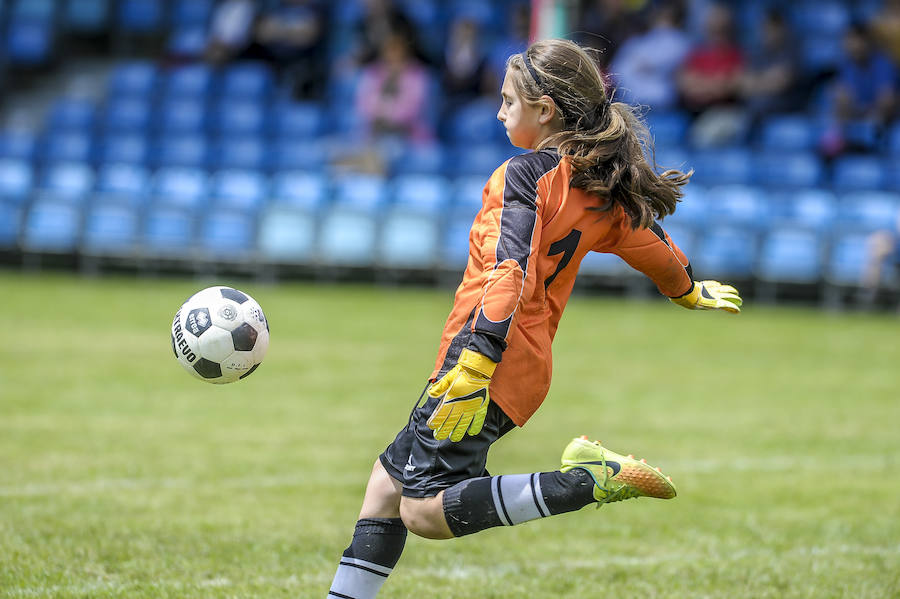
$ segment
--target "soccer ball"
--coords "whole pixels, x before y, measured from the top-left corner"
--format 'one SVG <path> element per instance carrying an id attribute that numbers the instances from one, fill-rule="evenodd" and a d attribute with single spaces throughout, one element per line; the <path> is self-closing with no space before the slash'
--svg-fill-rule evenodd
<path id="1" fill-rule="evenodd" d="M 204 381 L 218 384 L 229 383 L 246 377 L 256 370 L 266 353 L 269 341 L 269 330 L 268 323 L 259 304 L 247 294 L 230 287 L 216 286 L 201 290 L 187 300 L 176 313 L 172 323 L 171 335 L 173 351 L 178 362 L 191 374 Z"/>

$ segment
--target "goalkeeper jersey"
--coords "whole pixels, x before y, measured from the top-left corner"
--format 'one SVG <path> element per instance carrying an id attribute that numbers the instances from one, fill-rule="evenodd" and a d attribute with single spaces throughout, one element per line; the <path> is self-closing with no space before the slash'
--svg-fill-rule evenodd
<path id="1" fill-rule="evenodd" d="M 630 219 L 618 204 L 608 211 L 589 210 L 600 206 L 600 199 L 570 186 L 571 167 L 553 148 L 513 157 L 494 171 L 483 191 L 481 208 L 470 231 L 468 263 L 462 281 L 455 293 L 454 305 L 444 327 L 432 380 L 454 367 L 463 348 L 469 348 L 499 362 L 489 388 L 490 396 L 518 426 L 522 426 L 538 408 L 549 390 L 552 367 L 551 344 L 583 258 L 590 251 L 614 253 L 655 282 L 662 295 L 680 296 L 691 290 L 692 280 L 688 260 L 657 222 L 651 228 L 632 230 Z"/>

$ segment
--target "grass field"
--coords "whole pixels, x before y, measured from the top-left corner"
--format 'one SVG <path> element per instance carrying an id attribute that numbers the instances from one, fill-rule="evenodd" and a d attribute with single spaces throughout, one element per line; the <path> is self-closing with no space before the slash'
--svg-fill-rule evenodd
<path id="1" fill-rule="evenodd" d="M 437 339 L 452 298 L 450 291 L 264 284 L 236 281 L 108 279 L 88 280 L 60 275 L 25 276 L 0 271 L 6 318 L 0 346 L 0 597 L 217 597 L 325 597 L 340 552 L 348 543 L 371 462 L 405 420 L 432 365 Z M 496 473 L 555 469 L 562 447 L 576 434 L 598 437 L 614 450 L 644 456 L 673 476 L 680 492 L 675 501 L 630 501 L 446 542 L 410 538 L 403 558 L 381 593 L 384 598 L 574 598 L 578 597 L 869 598 L 900 597 L 900 321 L 889 315 L 834 314 L 748 305 L 741 317 L 684 311 L 665 302 L 576 297 L 570 304 L 555 343 L 555 378 L 549 398 L 532 422 L 496 444 L 488 467 Z M 254 295 L 266 311 L 273 333 L 267 360 L 251 378 L 225 387 L 207 385 L 186 375 L 171 356 L 168 327 L 182 300 L 206 284 L 230 282 Z"/>

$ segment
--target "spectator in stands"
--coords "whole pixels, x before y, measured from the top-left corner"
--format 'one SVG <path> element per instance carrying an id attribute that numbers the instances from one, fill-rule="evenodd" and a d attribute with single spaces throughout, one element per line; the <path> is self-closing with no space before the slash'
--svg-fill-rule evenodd
<path id="1" fill-rule="evenodd" d="M 381 50 L 388 39 L 396 34 L 406 38 L 411 54 L 420 62 L 424 64 L 434 64 L 421 47 L 413 24 L 403 11 L 391 0 L 364 0 L 364 13 L 359 21 L 354 25 L 354 47 L 351 52 L 350 60 L 357 66 L 367 65 L 378 59 L 381 54 Z"/>
<path id="2" fill-rule="evenodd" d="M 885 0 L 882 10 L 874 16 L 869 25 L 875 39 L 883 51 L 889 56 L 896 67 L 900 67 L 900 0 Z"/>
<path id="3" fill-rule="evenodd" d="M 896 91 L 897 81 L 897 71 L 890 61 L 876 46 L 868 27 L 860 23 L 853 23 L 846 32 L 843 41 L 844 55 L 839 64 L 833 92 L 833 125 L 825 134 L 822 148 L 826 155 L 833 156 L 845 150 L 871 150 L 876 140 L 853 136 L 854 129 L 873 129 L 876 136 L 895 115 L 897 103 Z"/>
<path id="4" fill-rule="evenodd" d="M 869 239 L 867 264 L 863 274 L 861 300 L 863 304 L 870 306 L 874 304 L 880 291 L 891 276 L 896 277 L 900 272 L 900 218 L 899 216 L 893 231 L 885 230 L 874 233 Z"/>
<path id="5" fill-rule="evenodd" d="M 220 64 L 231 60 L 243 53 L 252 43 L 253 31 L 258 12 L 256 4 L 253 0 L 225 0 L 217 6 L 211 17 L 208 39 L 205 54 L 206 59 L 215 64 Z"/>
<path id="6" fill-rule="evenodd" d="M 618 49 L 628 38 L 642 31 L 645 22 L 643 12 L 649 3 L 644 0 L 593 0 L 584 3 L 578 17 L 575 36 L 578 43 L 584 46 L 600 49 L 599 62 L 601 69 L 605 72 Z"/>
<path id="7" fill-rule="evenodd" d="M 645 104 L 657 109 L 670 109 L 676 104 L 678 98 L 675 83 L 675 73 L 690 49 L 690 40 L 682 28 L 683 11 L 680 5 L 673 3 L 659 4 L 652 14 L 650 30 L 626 40 L 615 55 L 610 67 L 610 74 L 617 86 L 618 99 L 633 104 Z"/>
<path id="8" fill-rule="evenodd" d="M 707 14 L 705 39 L 690 51 L 677 74 L 676 80 L 681 101 L 685 109 L 697 116 L 692 126 L 691 136 L 694 143 L 701 147 L 735 142 L 742 136 L 745 126 L 745 115 L 739 103 L 741 82 L 744 75 L 745 58 L 736 41 L 731 10 L 722 4 L 713 4 Z"/>
<path id="9" fill-rule="evenodd" d="M 482 38 L 479 25 L 476 21 L 464 17 L 453 23 L 445 50 L 441 70 L 441 83 L 445 108 L 450 113 L 457 107 L 487 93 L 493 94 L 499 85 L 499 79 L 489 66 L 488 56 L 481 42 Z"/>
<path id="10" fill-rule="evenodd" d="M 750 54 L 747 67 L 740 80 L 740 95 L 746 106 L 750 123 L 755 126 L 763 118 L 770 114 L 788 112 L 799 108 L 798 85 L 800 74 L 798 50 L 793 42 L 793 38 L 783 15 L 778 10 L 770 10 L 764 18 L 760 32 L 761 34 L 758 46 Z"/>

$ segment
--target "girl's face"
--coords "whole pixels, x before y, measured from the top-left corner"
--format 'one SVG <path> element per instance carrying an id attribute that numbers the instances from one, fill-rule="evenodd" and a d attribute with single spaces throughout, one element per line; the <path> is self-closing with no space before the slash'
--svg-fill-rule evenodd
<path id="1" fill-rule="evenodd" d="M 534 149 L 545 135 L 541 121 L 541 113 L 540 104 L 532 105 L 525 103 L 515 88 L 509 71 L 507 71 L 501 89 L 501 105 L 496 117 L 504 124 L 508 137 L 513 145 L 525 149 Z"/>

